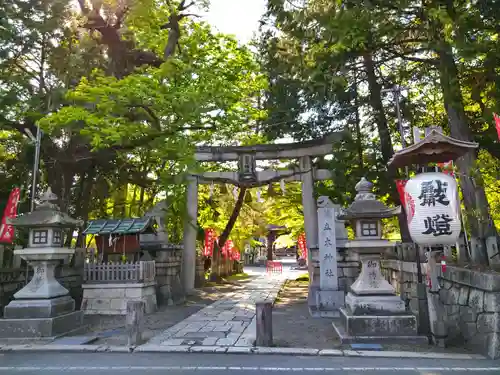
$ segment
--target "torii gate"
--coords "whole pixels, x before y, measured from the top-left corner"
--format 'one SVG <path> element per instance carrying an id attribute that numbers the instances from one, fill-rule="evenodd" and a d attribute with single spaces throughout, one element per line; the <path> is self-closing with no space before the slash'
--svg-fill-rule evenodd
<path id="1" fill-rule="evenodd" d="M 231 183 L 238 186 L 251 187 L 264 186 L 277 181 L 301 181 L 305 229 L 308 254 L 309 272 L 312 272 L 311 257 L 311 249 L 318 249 L 317 211 L 314 193 L 314 181 L 331 179 L 332 175 L 329 170 L 316 169 L 312 168 L 312 158 L 331 154 L 333 142 L 341 139 L 343 133 L 337 132 L 320 139 L 302 142 L 282 144 L 273 144 L 246 146 L 229 146 L 223 147 L 205 146 L 197 147 L 195 154 L 195 160 L 201 162 L 217 162 L 238 161 L 238 172 L 206 172 L 200 175 L 190 174 L 187 185 L 187 213 L 188 221 L 184 226 L 182 278 L 186 294 L 194 289 L 195 281 L 196 244 L 197 233 L 196 229 L 198 202 L 198 184 Z M 295 170 L 274 170 L 256 171 L 256 160 L 285 160 L 287 159 L 299 159 L 299 167 Z"/>

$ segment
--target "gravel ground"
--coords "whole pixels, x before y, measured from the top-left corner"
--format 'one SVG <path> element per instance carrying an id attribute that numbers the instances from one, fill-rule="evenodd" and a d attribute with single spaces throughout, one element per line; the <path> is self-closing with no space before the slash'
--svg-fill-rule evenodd
<path id="1" fill-rule="evenodd" d="M 331 319 L 325 318 L 312 318 L 309 313 L 307 303 L 308 281 L 304 281 L 288 280 L 280 292 L 273 308 L 273 337 L 276 346 L 287 347 L 295 347 L 325 349 L 351 349 L 350 345 L 342 345 L 333 328 Z M 446 352 L 461 353 L 471 353 L 466 349 L 461 347 L 441 348 L 429 345 L 403 344 L 387 345 L 383 344 L 383 350 L 396 351 L 406 351 L 435 352 L 442 353 Z"/>
<path id="2" fill-rule="evenodd" d="M 302 281 L 288 280 L 280 292 L 273 308 L 273 339 L 276 346 L 283 347 L 300 347 L 305 348 L 328 349 L 340 347 L 340 341 L 333 332 L 333 328 L 330 319 L 311 318 L 307 304 L 308 281 Z"/>

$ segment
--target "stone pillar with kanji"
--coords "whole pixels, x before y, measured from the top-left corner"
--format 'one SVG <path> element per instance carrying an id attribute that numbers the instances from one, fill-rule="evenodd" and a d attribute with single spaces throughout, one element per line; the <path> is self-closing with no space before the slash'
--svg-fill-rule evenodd
<path id="1" fill-rule="evenodd" d="M 336 211 L 335 206 L 328 197 L 322 196 L 317 200 L 318 236 L 318 242 L 319 282 L 319 287 L 315 292 L 315 305 L 308 305 L 312 316 L 319 317 L 338 317 L 340 307 L 344 306 L 344 302 L 345 294 L 343 290 L 339 290 L 337 260 L 337 238 L 341 232 L 346 231 L 341 222 L 341 229 L 336 220 Z"/>

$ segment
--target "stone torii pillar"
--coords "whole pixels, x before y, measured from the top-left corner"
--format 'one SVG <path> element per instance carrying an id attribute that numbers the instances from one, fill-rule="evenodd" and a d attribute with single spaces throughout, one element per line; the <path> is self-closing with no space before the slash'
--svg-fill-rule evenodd
<path id="1" fill-rule="evenodd" d="M 313 256 L 311 249 L 317 254 L 318 239 L 318 233 L 316 203 L 314 196 L 314 180 L 331 180 L 332 174 L 327 170 L 314 170 L 312 166 L 311 157 L 331 155 L 334 142 L 343 138 L 343 132 L 336 132 L 322 138 L 303 142 L 244 146 L 196 146 L 195 159 L 198 163 L 213 162 L 238 162 L 238 171 L 212 172 L 205 172 L 197 176 L 192 173 L 187 192 L 188 219 L 184 229 L 184 241 L 182 277 L 184 287 L 187 293 L 194 288 L 194 282 L 196 255 L 196 239 L 197 196 L 198 184 L 229 183 L 240 186 L 244 185 L 249 188 L 267 185 L 281 180 L 288 181 L 300 181 L 302 185 L 302 201 L 303 205 L 307 246 L 309 250 L 309 265 Z M 293 160 L 300 161 L 299 170 L 293 168 L 289 170 L 270 170 L 256 171 L 256 160 Z"/>
<path id="2" fill-rule="evenodd" d="M 312 259 L 312 249 L 318 249 L 318 225 L 316 201 L 314 195 L 314 176 L 312 167 L 311 156 L 304 156 L 300 158 L 300 170 L 302 193 L 302 199 L 304 218 L 304 223 L 306 238 L 306 244 L 308 251 L 308 267 L 310 278 L 312 275 L 313 270 Z"/>
<path id="3" fill-rule="evenodd" d="M 184 225 L 183 246 L 182 266 L 181 270 L 182 282 L 186 294 L 190 294 L 194 290 L 195 286 L 196 258 L 197 221 L 198 209 L 198 181 L 197 177 L 191 176 L 188 180 L 186 197 L 187 205 L 187 217 Z"/>

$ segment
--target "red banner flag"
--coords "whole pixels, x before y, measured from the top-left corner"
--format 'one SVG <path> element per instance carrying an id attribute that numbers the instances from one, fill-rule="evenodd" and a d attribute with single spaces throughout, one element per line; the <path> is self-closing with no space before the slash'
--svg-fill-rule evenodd
<path id="1" fill-rule="evenodd" d="M 407 182 L 407 180 L 396 180 L 396 184 L 398 193 L 400 198 L 401 205 L 404 207 L 405 207 L 405 186 Z"/>
<path id="2" fill-rule="evenodd" d="M 241 259 L 240 250 L 235 247 L 233 247 L 231 255 L 231 259 L 234 260 L 239 261 Z"/>
<path id="3" fill-rule="evenodd" d="M 210 228 L 205 230 L 205 240 L 203 252 L 203 256 L 212 256 L 213 254 L 214 245 L 215 237 L 215 230 Z"/>
<path id="4" fill-rule="evenodd" d="M 499 140 L 500 142 L 500 116 L 494 113 L 495 126 L 496 128 Z"/>
<path id="5" fill-rule="evenodd" d="M 11 192 L 5 208 L 4 213 L 0 227 L 0 242 L 7 243 L 12 243 L 14 238 L 14 229 L 12 225 L 7 224 L 7 218 L 15 218 L 17 215 L 17 209 L 20 198 L 20 188 L 14 188 Z"/>
<path id="6" fill-rule="evenodd" d="M 301 233 L 303 234 L 300 234 L 297 241 L 299 250 L 300 250 L 300 256 L 305 259 L 307 258 L 307 250 L 305 233 Z"/>
<path id="7" fill-rule="evenodd" d="M 231 255 L 233 247 L 234 247 L 233 242 L 233 241 L 228 239 L 222 249 L 222 254 L 224 257 L 228 257 Z"/>

